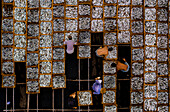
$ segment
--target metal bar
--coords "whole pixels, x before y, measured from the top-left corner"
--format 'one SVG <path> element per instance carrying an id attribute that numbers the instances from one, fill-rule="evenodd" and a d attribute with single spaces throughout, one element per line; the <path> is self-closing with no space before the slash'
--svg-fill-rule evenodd
<path id="1" fill-rule="evenodd" d="M 7 110 L 7 87 L 6 89 L 6 110 Z M 6 112 L 7 112 L 7 111 L 6 111 Z"/>
<path id="2" fill-rule="evenodd" d="M 53 112 L 54 112 L 54 90 L 52 90 L 52 104 Z"/>
<path id="3" fill-rule="evenodd" d="M 62 112 L 64 112 L 64 89 L 62 89 Z"/>
<path id="4" fill-rule="evenodd" d="M 88 91 L 90 89 L 89 86 L 89 57 L 88 60 Z M 88 107 L 88 112 L 89 112 L 89 105 Z"/>
<path id="5" fill-rule="evenodd" d="M 79 68 L 78 66 L 79 72 L 78 70 L 79 78 L 79 92 L 80 90 L 80 58 L 79 61 Z M 80 112 L 80 106 L 78 106 L 78 108 L 79 112 Z"/>
<path id="6" fill-rule="evenodd" d="M 30 94 L 28 94 L 27 101 L 27 112 L 29 112 L 29 106 Z"/>
<path id="7" fill-rule="evenodd" d="M 37 95 L 37 112 L 38 112 L 38 93 Z"/>
<path id="8" fill-rule="evenodd" d="M 88 111 L 88 109 L 80 109 L 82 110 L 74 109 L 55 109 L 53 110 L 56 111 L 63 111 L 61 110 L 68 111 Z M 27 110 L 27 111 L 31 110 L 29 111 L 36 111 L 37 109 L 15 109 L 15 111 L 21 111 L 22 112 Z M 104 110 L 102 109 L 89 109 L 89 111 L 103 112 L 102 111 Z M 40 111 L 52 111 L 53 109 L 38 109 Z M 3 111 L 7 111 L 8 112 L 13 110 L 11 109 L 7 110 L 3 110 Z"/>
<path id="9" fill-rule="evenodd" d="M 13 89 L 13 112 L 14 112 L 14 87 Z"/>

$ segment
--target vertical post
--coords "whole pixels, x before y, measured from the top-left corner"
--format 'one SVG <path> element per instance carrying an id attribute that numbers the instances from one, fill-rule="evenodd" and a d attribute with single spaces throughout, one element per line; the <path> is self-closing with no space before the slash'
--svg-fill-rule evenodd
<path id="1" fill-rule="evenodd" d="M 7 87 L 6 89 L 6 112 L 7 112 Z"/>
<path id="2" fill-rule="evenodd" d="M 14 87 L 13 89 L 13 112 L 14 112 Z"/>
<path id="3" fill-rule="evenodd" d="M 29 112 L 29 106 L 30 94 L 28 94 L 27 101 L 27 112 Z"/>

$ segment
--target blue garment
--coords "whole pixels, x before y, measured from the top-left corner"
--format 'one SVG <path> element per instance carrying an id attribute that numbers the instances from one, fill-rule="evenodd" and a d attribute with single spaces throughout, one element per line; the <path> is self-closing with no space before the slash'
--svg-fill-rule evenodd
<path id="1" fill-rule="evenodd" d="M 92 89 L 94 90 L 94 94 L 100 94 L 101 86 L 101 82 L 100 84 L 99 80 L 95 80 L 97 81 L 93 84 Z"/>
<path id="2" fill-rule="evenodd" d="M 124 64 L 128 65 L 127 70 L 125 71 L 126 70 L 121 70 L 122 72 L 128 72 L 130 67 L 128 63 L 126 61 Z"/>

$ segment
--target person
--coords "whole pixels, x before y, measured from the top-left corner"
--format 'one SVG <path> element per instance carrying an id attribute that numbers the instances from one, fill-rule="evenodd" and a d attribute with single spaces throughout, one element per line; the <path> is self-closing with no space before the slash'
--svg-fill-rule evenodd
<path id="1" fill-rule="evenodd" d="M 64 44 L 68 45 L 67 46 L 67 50 L 66 50 L 68 54 L 72 54 L 74 51 L 74 46 L 73 45 L 77 43 L 72 40 L 72 36 L 68 35 L 70 36 L 68 36 L 69 40 L 64 41 Z"/>
<path id="2" fill-rule="evenodd" d="M 100 77 L 96 77 L 98 78 L 95 78 L 95 82 L 92 87 L 93 91 L 94 90 L 93 94 L 100 94 L 101 89 L 102 85 L 101 87 L 102 80 L 100 80 Z"/>
<path id="3" fill-rule="evenodd" d="M 125 58 L 121 59 L 119 59 L 117 63 L 118 64 L 115 63 L 113 63 L 112 62 L 111 67 L 116 67 L 117 71 L 121 70 L 123 72 L 128 72 L 130 67 L 128 63 L 127 63 Z"/>
<path id="4" fill-rule="evenodd" d="M 70 108 L 77 109 L 77 104 L 78 106 L 77 101 L 76 92 L 75 92 L 71 94 L 70 93 L 68 100 L 68 105 Z"/>
<path id="5" fill-rule="evenodd" d="M 108 53 L 108 51 L 112 51 L 113 49 L 114 48 L 109 48 L 106 46 L 102 48 L 102 47 L 99 48 L 95 51 L 97 56 L 100 57 L 105 57 L 103 56 L 107 57 Z"/>

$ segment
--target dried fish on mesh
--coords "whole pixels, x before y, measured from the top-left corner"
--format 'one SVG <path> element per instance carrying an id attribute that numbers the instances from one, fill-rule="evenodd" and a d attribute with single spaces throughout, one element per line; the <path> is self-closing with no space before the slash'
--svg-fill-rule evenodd
<path id="1" fill-rule="evenodd" d="M 65 0 L 67 5 L 77 5 L 77 3 L 78 5 L 77 0 Z"/>
<path id="2" fill-rule="evenodd" d="M 124 19 L 118 19 L 118 30 L 129 30 L 130 28 L 130 19 L 126 18 Z"/>
<path id="3" fill-rule="evenodd" d="M 53 6 L 53 17 L 64 17 L 64 6 L 60 5 L 62 6 L 60 6 L 56 5 L 58 6 Z"/>
<path id="4" fill-rule="evenodd" d="M 145 47 L 145 57 L 148 58 L 156 58 L 156 52 L 157 54 L 156 50 L 157 52 L 157 47 Z"/>
<path id="5" fill-rule="evenodd" d="M 27 66 L 37 66 L 38 64 L 38 53 L 27 53 Z"/>
<path id="6" fill-rule="evenodd" d="M 103 69 L 104 73 L 106 73 L 115 74 L 116 72 L 116 67 L 111 67 L 111 64 L 115 62 L 111 61 L 104 61 L 104 63 L 103 67 L 104 65 Z"/>
<path id="7" fill-rule="evenodd" d="M 53 36 L 53 46 L 63 46 L 64 42 L 64 33 L 54 33 Z"/>
<path id="8" fill-rule="evenodd" d="M 138 75 L 142 75 L 144 73 L 144 69 L 143 71 L 144 67 L 143 63 L 141 63 L 135 62 L 137 63 L 133 63 L 132 66 L 132 74 L 136 76 Z"/>
<path id="9" fill-rule="evenodd" d="M 108 48 L 113 48 L 113 50 L 112 51 L 108 51 L 108 55 L 107 55 L 106 59 L 117 59 L 117 53 L 118 55 L 117 47 L 115 46 L 108 46 Z"/>
<path id="10" fill-rule="evenodd" d="M 21 35 L 15 35 L 14 39 L 14 43 L 15 47 L 20 47 L 25 48 L 26 46 L 26 37 Z"/>
<path id="11" fill-rule="evenodd" d="M 168 104 L 168 94 L 169 96 L 168 92 L 158 92 L 158 104 Z"/>
<path id="12" fill-rule="evenodd" d="M 15 80 L 16 80 L 15 76 L 1 76 L 3 77 L 2 81 L 3 79 L 3 84 L 2 82 L 3 87 L 14 87 L 15 85 Z"/>
<path id="13" fill-rule="evenodd" d="M 161 21 L 167 21 L 168 17 L 168 14 L 167 9 L 158 9 L 157 13 L 158 17 L 158 20 Z"/>
<path id="14" fill-rule="evenodd" d="M 156 20 L 156 9 L 154 8 L 146 8 L 145 11 L 145 20 Z"/>
<path id="15" fill-rule="evenodd" d="M 133 35 L 132 38 L 132 47 L 143 47 L 143 35 Z"/>
<path id="16" fill-rule="evenodd" d="M 118 0 L 118 4 L 121 5 L 130 5 L 131 1 L 132 0 Z"/>
<path id="17" fill-rule="evenodd" d="M 64 76 L 54 76 L 53 79 L 53 88 L 63 88 L 67 85 L 64 84 L 66 83 L 65 78 Z"/>
<path id="18" fill-rule="evenodd" d="M 79 0 L 79 2 L 90 2 L 90 0 Z"/>
<path id="19" fill-rule="evenodd" d="M 83 91 L 85 92 L 79 92 L 78 96 L 78 100 L 80 105 L 88 105 L 92 104 L 92 99 L 91 101 L 92 96 L 90 92 L 89 92 Z"/>
<path id="20" fill-rule="evenodd" d="M 79 56 L 81 58 L 90 58 L 91 56 L 91 47 L 87 45 L 83 46 L 79 46 L 78 48 Z"/>
<path id="21" fill-rule="evenodd" d="M 104 17 L 115 17 L 116 16 L 116 12 L 117 10 L 116 6 L 104 6 Z"/>
<path id="22" fill-rule="evenodd" d="M 142 5 L 143 4 L 143 0 L 132 0 L 132 5 Z"/>
<path id="23" fill-rule="evenodd" d="M 146 85 L 144 89 L 144 94 L 145 98 L 156 98 L 157 96 L 157 92 L 156 85 L 154 86 Z"/>
<path id="24" fill-rule="evenodd" d="M 143 8 L 141 7 L 133 7 L 132 10 L 131 14 L 131 18 L 132 20 L 139 19 L 143 19 Z"/>
<path id="25" fill-rule="evenodd" d="M 158 77 L 157 83 L 158 89 L 159 90 L 168 90 L 168 78 Z"/>
<path id="26" fill-rule="evenodd" d="M 167 61 L 168 59 L 168 51 L 166 50 L 158 50 L 158 58 L 157 56 L 158 61 Z"/>
<path id="27" fill-rule="evenodd" d="M 168 106 L 158 106 L 158 112 L 168 112 Z"/>
<path id="28" fill-rule="evenodd" d="M 66 17 L 69 18 L 77 18 L 78 16 L 77 7 L 76 7 L 68 6 L 70 7 L 66 7 Z"/>
<path id="29" fill-rule="evenodd" d="M 168 0 L 158 0 L 158 7 L 167 7 L 168 6 L 167 3 L 168 5 Z"/>
<path id="30" fill-rule="evenodd" d="M 65 41 L 69 40 L 68 36 L 72 36 L 72 40 L 75 42 L 79 41 L 78 40 L 78 33 L 76 32 L 69 32 L 65 33 Z M 75 44 L 75 43 L 74 42 L 74 44 Z"/>
<path id="31" fill-rule="evenodd" d="M 89 17 L 82 17 L 80 18 L 79 19 L 79 29 L 90 29 L 90 21 L 91 21 Z"/>
<path id="32" fill-rule="evenodd" d="M 104 76 L 104 83 L 103 81 L 104 85 L 104 88 L 109 89 L 114 89 L 116 86 L 116 77 L 114 76 Z"/>
<path id="33" fill-rule="evenodd" d="M 108 106 L 104 106 L 104 112 L 117 112 L 117 107 L 114 105 L 106 105 Z"/>
<path id="34" fill-rule="evenodd" d="M 131 112 L 143 112 L 143 110 L 142 106 L 131 106 Z"/>
<path id="35" fill-rule="evenodd" d="M 28 22 L 39 22 L 39 10 L 37 9 L 33 9 L 35 10 L 28 10 Z M 34 1 L 35 1 L 36 0 L 34 0 Z"/>
<path id="36" fill-rule="evenodd" d="M 53 62 L 53 73 L 56 74 L 60 74 L 65 72 L 65 63 L 61 61 L 57 62 Z"/>
<path id="37" fill-rule="evenodd" d="M 51 62 L 40 62 L 40 73 L 45 74 L 47 73 L 51 73 Z"/>
<path id="38" fill-rule="evenodd" d="M 12 62 L 3 62 L 2 67 L 2 72 L 5 74 L 10 74 L 14 73 L 14 63 Z"/>
<path id="39" fill-rule="evenodd" d="M 168 34 L 168 24 L 166 23 L 158 23 L 158 34 Z"/>
<path id="40" fill-rule="evenodd" d="M 150 33 L 155 33 L 156 31 L 156 22 L 154 21 L 146 21 L 145 24 L 145 32 Z"/>
<path id="41" fill-rule="evenodd" d="M 117 3 L 117 0 L 104 0 L 106 4 L 107 3 L 108 4 L 113 3 Z"/>
<path id="42" fill-rule="evenodd" d="M 147 111 L 156 111 L 157 109 L 157 101 L 154 99 L 145 99 L 144 104 L 144 110 Z"/>
<path id="43" fill-rule="evenodd" d="M 168 65 L 163 63 L 159 63 L 158 66 L 158 75 L 168 75 Z"/>
<path id="44" fill-rule="evenodd" d="M 50 9 L 41 9 L 40 12 L 40 20 L 43 21 L 51 21 L 52 19 L 52 10 Z"/>
<path id="45" fill-rule="evenodd" d="M 157 0 L 145 0 L 145 6 L 148 7 L 155 7 L 157 4 Z"/>
<path id="46" fill-rule="evenodd" d="M 43 34 L 51 34 L 52 32 L 52 23 L 50 22 L 41 22 L 40 27 L 40 32 Z"/>
<path id="47" fill-rule="evenodd" d="M 130 17 L 130 7 L 119 7 L 118 10 L 118 17 Z"/>
<path id="48" fill-rule="evenodd" d="M 145 71 L 156 71 L 157 65 L 157 61 L 152 59 L 150 60 L 146 60 L 145 63 Z"/>
<path id="49" fill-rule="evenodd" d="M 52 37 L 49 35 L 41 35 L 40 38 L 40 47 L 52 47 Z"/>
<path id="50" fill-rule="evenodd" d="M 12 60 L 13 58 L 13 48 L 11 47 L 3 47 L 2 50 L 2 55 L 1 55 L 3 60 Z"/>
<path id="51" fill-rule="evenodd" d="M 121 43 L 129 43 L 130 41 L 130 32 L 128 31 L 119 31 L 118 36 L 118 42 Z"/>
<path id="52" fill-rule="evenodd" d="M 107 92 L 103 94 L 103 103 L 108 103 L 106 104 L 111 103 L 115 103 L 116 99 L 116 96 L 114 91 L 105 91 Z"/>
<path id="53" fill-rule="evenodd" d="M 103 0 L 92 0 L 92 4 L 98 6 L 102 6 L 103 4 Z"/>
<path id="54" fill-rule="evenodd" d="M 159 36 L 158 39 L 157 44 L 159 49 L 160 48 L 167 48 L 168 42 L 168 37 L 166 36 Z"/>
<path id="55" fill-rule="evenodd" d="M 103 8 L 101 7 L 93 7 L 92 10 L 92 18 L 103 18 Z"/>
<path id="56" fill-rule="evenodd" d="M 9 3 L 13 2 L 13 0 L 3 0 L 4 3 Z"/>
<path id="57" fill-rule="evenodd" d="M 145 45 L 156 45 L 156 35 L 154 34 L 146 34 L 145 37 Z"/>
<path id="58" fill-rule="evenodd" d="M 25 34 L 26 32 L 26 26 L 25 22 L 17 22 L 14 24 L 14 28 L 15 34 Z"/>
<path id="59" fill-rule="evenodd" d="M 142 104 L 143 102 L 143 92 L 137 91 L 139 92 L 131 92 L 131 104 Z"/>
<path id="60" fill-rule="evenodd" d="M 116 23 L 116 19 L 105 19 L 104 23 L 105 27 L 104 25 L 106 31 L 116 30 L 116 25 L 117 27 Z"/>
<path id="61" fill-rule="evenodd" d="M 131 80 L 131 86 L 132 90 L 142 90 L 143 88 L 143 78 L 141 77 L 133 77 Z"/>
<path id="62" fill-rule="evenodd" d="M 116 34 L 117 33 L 111 33 L 113 32 L 109 33 L 105 33 L 104 38 L 104 45 L 115 45 L 116 43 L 117 38 L 115 37 L 117 37 Z"/>
<path id="63" fill-rule="evenodd" d="M 144 76 L 145 82 L 145 83 L 149 83 L 147 84 L 152 83 L 156 83 L 156 77 L 157 77 L 155 72 L 146 72 Z"/>
<path id="64" fill-rule="evenodd" d="M 53 3 L 56 4 L 64 3 L 64 0 L 53 0 Z"/>
<path id="65" fill-rule="evenodd" d="M 34 68 L 33 67 L 31 68 L 27 68 L 27 79 L 38 79 L 39 74 L 38 69 L 38 67 Z"/>
<path id="66" fill-rule="evenodd" d="M 91 43 L 91 33 L 88 31 L 83 31 L 79 32 L 79 43 Z"/>
<path id="67" fill-rule="evenodd" d="M 133 49 L 132 52 L 132 60 L 135 61 L 140 61 L 144 60 L 144 49 Z"/>
<path id="68" fill-rule="evenodd" d="M 13 34 L 7 33 L 2 33 L 2 45 L 10 46 L 13 45 Z"/>
<path id="69" fill-rule="evenodd" d="M 14 49 L 14 61 L 25 61 L 25 57 L 26 53 L 25 55 L 25 49 Z"/>
<path id="70" fill-rule="evenodd" d="M 79 15 L 90 15 L 90 5 L 86 4 L 83 4 L 79 5 Z M 80 1 L 81 0 L 79 0 L 79 1 Z"/>
<path id="71" fill-rule="evenodd" d="M 26 19 L 26 9 L 20 8 L 15 8 L 14 12 L 14 16 L 15 20 L 21 21 L 25 21 Z"/>
<path id="72" fill-rule="evenodd" d="M 131 29 L 133 33 L 143 33 L 143 22 L 141 21 L 136 21 L 132 22 L 132 24 Z"/>
<path id="73" fill-rule="evenodd" d="M 50 8 L 52 5 L 52 0 L 40 0 L 40 6 L 44 8 Z"/>
<path id="74" fill-rule="evenodd" d="M 69 31 L 77 31 L 78 29 L 78 21 L 75 19 L 70 19 L 66 20 L 66 30 Z"/>
<path id="75" fill-rule="evenodd" d="M 63 48 L 53 48 L 53 60 L 63 60 L 65 55 L 65 49 Z"/>
<path id="76" fill-rule="evenodd" d="M 27 40 L 28 46 L 27 47 L 27 51 L 37 51 L 39 48 L 39 40 L 37 39 L 29 39 Z"/>
<path id="77" fill-rule="evenodd" d="M 28 7 L 31 8 L 38 8 L 39 6 L 39 0 L 38 1 L 36 0 L 27 0 L 28 3 Z"/>
<path id="78" fill-rule="evenodd" d="M 27 1 L 25 0 L 14 0 L 15 6 L 16 7 L 26 7 Z"/>
<path id="79" fill-rule="evenodd" d="M 49 87 L 51 84 L 51 75 L 40 75 L 39 79 L 40 87 Z"/>
<path id="80" fill-rule="evenodd" d="M 3 19 L 2 22 L 2 27 L 3 31 L 13 31 L 13 19 Z"/>
<path id="81" fill-rule="evenodd" d="M 27 92 L 39 92 L 39 88 L 40 90 L 39 86 L 39 82 L 37 81 L 27 81 Z"/>
<path id="82" fill-rule="evenodd" d="M 39 49 L 40 59 L 41 60 L 51 60 L 52 56 L 52 49 L 50 48 L 42 48 L 44 49 Z"/>
<path id="83" fill-rule="evenodd" d="M 2 10 L 3 12 L 3 17 L 12 17 L 13 15 L 13 5 L 4 5 Z"/>
<path id="84" fill-rule="evenodd" d="M 65 24 L 64 19 L 54 19 L 53 22 L 53 30 L 56 31 L 64 31 L 65 29 Z"/>
<path id="85" fill-rule="evenodd" d="M 36 37 L 39 36 L 39 24 L 29 24 L 27 29 L 28 29 L 27 33 L 28 31 L 28 36 L 32 37 Z"/>
<path id="86" fill-rule="evenodd" d="M 92 20 L 91 23 L 91 30 L 94 32 L 98 32 L 103 31 L 103 20 Z"/>

